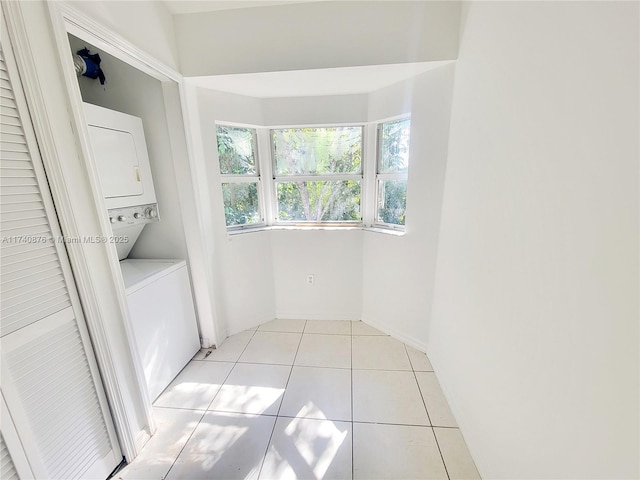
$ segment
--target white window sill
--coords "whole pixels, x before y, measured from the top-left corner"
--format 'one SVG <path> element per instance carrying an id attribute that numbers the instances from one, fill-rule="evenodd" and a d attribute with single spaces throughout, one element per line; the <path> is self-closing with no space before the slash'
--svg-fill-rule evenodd
<path id="1" fill-rule="evenodd" d="M 384 234 L 401 237 L 406 235 L 406 231 L 404 230 L 395 229 L 376 226 L 369 227 L 364 227 L 362 228 L 364 231 L 376 233 Z"/>
<path id="2" fill-rule="evenodd" d="M 260 225 L 255 227 L 249 227 L 238 229 L 227 230 L 228 236 L 233 236 L 252 233 L 268 231 L 354 231 L 359 230 L 369 232 L 401 237 L 406 235 L 406 231 L 396 229 L 373 226 L 368 227 L 353 225 L 338 226 L 334 225 L 325 226 L 317 225 L 293 225 L 289 226 L 285 225 L 274 225 L 272 226 Z"/>
<path id="3" fill-rule="evenodd" d="M 263 224 L 254 226 L 249 226 L 242 228 L 227 229 L 227 234 L 230 236 L 260 232 L 267 231 L 272 228 Z"/>

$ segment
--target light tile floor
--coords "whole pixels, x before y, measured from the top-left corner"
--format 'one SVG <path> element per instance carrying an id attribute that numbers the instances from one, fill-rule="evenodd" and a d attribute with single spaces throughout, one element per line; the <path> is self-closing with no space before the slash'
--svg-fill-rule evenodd
<path id="1" fill-rule="evenodd" d="M 200 351 L 154 403 L 154 413 L 158 430 L 136 459 L 115 477 L 123 480 L 232 479 L 358 479 L 366 480 L 435 479 L 450 480 L 480 478 L 426 355 L 361 322 L 284 320 L 276 320 L 230 337 L 219 349 Z"/>

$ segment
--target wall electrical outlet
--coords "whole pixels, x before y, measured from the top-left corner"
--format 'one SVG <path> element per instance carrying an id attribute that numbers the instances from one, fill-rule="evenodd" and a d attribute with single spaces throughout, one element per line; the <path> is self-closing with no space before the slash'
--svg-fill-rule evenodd
<path id="1" fill-rule="evenodd" d="M 307 285 L 314 285 L 315 279 L 313 274 L 309 274 L 308 276 L 307 274 Z"/>

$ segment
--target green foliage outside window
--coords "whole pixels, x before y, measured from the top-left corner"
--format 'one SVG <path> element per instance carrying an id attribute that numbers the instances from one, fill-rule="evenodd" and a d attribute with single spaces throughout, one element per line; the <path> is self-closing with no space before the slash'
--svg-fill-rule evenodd
<path id="1" fill-rule="evenodd" d="M 410 147 L 410 119 L 403 119 L 384 123 L 380 126 L 379 149 L 377 212 L 376 222 L 397 225 L 405 225 L 405 219 L 407 184 L 407 177 Z"/>
<path id="2" fill-rule="evenodd" d="M 257 223 L 260 222 L 260 216 L 257 183 L 222 183 L 222 189 L 225 217 L 227 226 L 233 226 Z"/>
<path id="3" fill-rule="evenodd" d="M 257 172 L 253 129 L 217 125 L 216 129 L 217 135 L 218 153 L 221 174 L 246 175 L 244 174 L 255 175 Z"/>
<path id="4" fill-rule="evenodd" d="M 382 124 L 381 133 L 380 158 L 379 173 L 407 172 L 409 159 L 410 125 L 410 119 L 403 119 Z"/>
<path id="5" fill-rule="evenodd" d="M 333 128 L 305 128 L 276 130 L 272 131 L 275 161 L 275 172 L 276 176 L 285 175 L 296 175 L 350 173 L 361 173 L 362 145 L 362 127 L 335 127 Z"/>
<path id="6" fill-rule="evenodd" d="M 303 181 L 301 182 L 285 182 L 277 184 L 278 212 L 279 221 L 345 222 L 359 222 L 361 218 L 360 211 L 360 183 L 355 181 Z"/>
<path id="7" fill-rule="evenodd" d="M 360 208 L 361 186 L 356 179 L 335 181 L 330 180 L 331 175 L 359 175 L 362 171 L 362 127 L 333 127 L 331 128 L 304 128 L 273 130 L 272 135 L 275 169 L 277 180 L 278 221 L 339 222 L 357 222 L 361 220 Z M 316 175 L 320 178 L 316 181 L 298 181 L 293 178 L 287 182 L 285 176 Z"/>
<path id="8" fill-rule="evenodd" d="M 258 192 L 258 171 L 256 161 L 254 129 L 217 125 L 216 130 L 220 171 L 223 178 L 222 189 L 225 218 L 227 226 L 236 226 L 257 223 L 261 222 Z M 225 181 L 225 176 L 231 180 L 232 176 L 241 176 L 252 177 L 255 181 L 246 182 L 242 181 L 238 182 Z"/>
<path id="9" fill-rule="evenodd" d="M 400 225 L 405 225 L 406 196 L 407 184 L 407 180 L 387 180 L 379 182 L 379 188 L 378 197 L 379 201 L 378 210 L 379 221 L 386 223 Z"/>

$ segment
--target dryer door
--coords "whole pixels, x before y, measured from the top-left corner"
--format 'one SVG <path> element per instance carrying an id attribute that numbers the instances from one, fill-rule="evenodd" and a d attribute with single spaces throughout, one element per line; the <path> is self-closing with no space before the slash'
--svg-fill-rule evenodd
<path id="1" fill-rule="evenodd" d="M 84 102 L 84 108 L 90 140 L 93 160 L 98 173 L 107 209 L 119 208 L 156 203 L 156 199 L 142 120 L 137 117 Z"/>
<path id="2" fill-rule="evenodd" d="M 100 177 L 100 181 L 105 198 L 138 196 L 143 194 L 143 187 L 134 137 L 128 132 L 89 124 L 88 128 L 96 164 Z"/>

